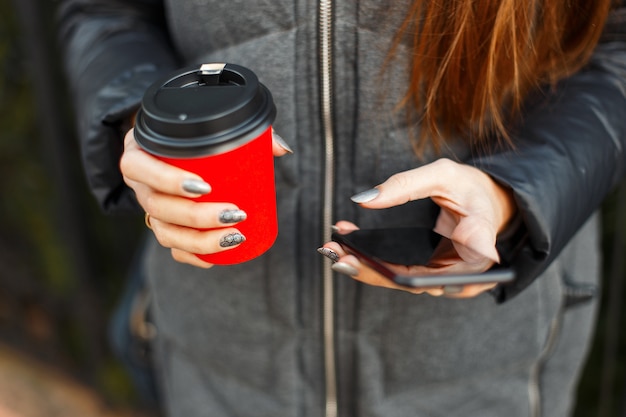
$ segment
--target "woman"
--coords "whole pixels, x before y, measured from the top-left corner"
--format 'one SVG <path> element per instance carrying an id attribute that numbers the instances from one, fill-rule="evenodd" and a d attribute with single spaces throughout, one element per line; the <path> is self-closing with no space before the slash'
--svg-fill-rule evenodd
<path id="1" fill-rule="evenodd" d="M 67 0 L 60 10 L 69 79 L 76 97 L 85 164 L 94 193 L 106 210 L 133 209 L 150 213 L 149 224 L 155 236 L 145 251 L 143 265 L 153 300 L 151 312 L 158 331 L 156 357 L 167 416 L 387 416 L 566 416 L 572 410 L 574 386 L 588 347 L 597 301 L 572 308 L 571 294 L 598 282 L 597 206 L 623 174 L 626 133 L 626 47 L 617 41 L 595 47 L 608 12 L 608 1 L 567 3 L 495 1 L 475 2 L 286 2 L 131 1 L 124 2 Z M 219 268 L 202 262 L 191 253 L 220 251 L 221 233 L 236 232 L 237 225 L 220 223 L 220 212 L 237 208 L 230 204 L 191 204 L 184 198 L 207 192 L 211 186 L 195 175 L 159 163 L 136 146 L 129 126 L 145 88 L 163 73 L 190 63 L 231 62 L 251 68 L 272 92 L 278 109 L 275 144 L 276 161 L 279 238 L 269 253 L 243 264 Z M 475 256 L 458 267 L 486 269 L 504 256 L 517 270 L 514 284 L 439 288 L 422 295 L 379 287 L 389 285 L 328 239 L 335 220 L 339 228 L 386 227 L 429 224 L 471 249 Z M 199 234 L 189 228 L 219 226 L 233 227 Z M 339 261 L 335 264 L 315 252 L 324 243 L 321 251 Z M 509 249 L 496 252 L 496 239 Z M 333 275 L 332 268 L 357 279 Z"/>

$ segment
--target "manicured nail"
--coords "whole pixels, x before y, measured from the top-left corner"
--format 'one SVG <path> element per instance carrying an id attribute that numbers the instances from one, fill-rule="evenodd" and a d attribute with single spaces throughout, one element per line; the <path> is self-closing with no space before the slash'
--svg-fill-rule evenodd
<path id="1" fill-rule="evenodd" d="M 322 247 L 317 249 L 318 253 L 319 253 L 330 259 L 331 261 L 336 262 L 339 260 L 339 255 L 335 252 L 333 250 L 326 248 Z"/>
<path id="2" fill-rule="evenodd" d="M 340 262 L 336 262 L 331 267 L 333 271 L 346 275 L 350 276 L 354 276 L 358 275 L 358 270 L 352 266 L 346 263 Z"/>
<path id="3" fill-rule="evenodd" d="M 285 141 L 282 137 L 273 131 L 272 136 L 275 142 L 282 148 L 289 153 L 291 154 L 295 153 L 293 151 Z"/>
<path id="4" fill-rule="evenodd" d="M 335 232 L 339 232 L 341 229 L 335 225 L 332 225 L 331 228 L 332 231 Z"/>
<path id="5" fill-rule="evenodd" d="M 223 236 L 220 241 L 220 246 L 223 247 L 229 247 L 237 245 L 245 241 L 246 240 L 244 236 L 240 233 L 236 232 L 237 233 L 233 233 Z"/>
<path id="6" fill-rule="evenodd" d="M 351 200 L 356 203 L 366 203 L 371 201 L 375 199 L 380 193 L 380 191 L 376 188 L 372 188 L 372 189 L 364 191 L 355 195 L 351 197 Z"/>
<path id="7" fill-rule="evenodd" d="M 182 184 L 182 188 L 187 192 L 194 194 L 202 195 L 207 194 L 211 191 L 210 185 L 205 182 L 201 180 L 193 179 L 185 179 Z"/>
<path id="8" fill-rule="evenodd" d="M 243 210 L 235 209 L 230 209 L 222 211 L 219 215 L 219 221 L 222 223 L 235 223 L 243 221 L 247 218 L 247 214 Z"/>
<path id="9" fill-rule="evenodd" d="M 465 288 L 461 285 L 447 285 L 443 287 L 443 293 L 447 295 L 452 295 L 461 293 L 464 289 Z"/>

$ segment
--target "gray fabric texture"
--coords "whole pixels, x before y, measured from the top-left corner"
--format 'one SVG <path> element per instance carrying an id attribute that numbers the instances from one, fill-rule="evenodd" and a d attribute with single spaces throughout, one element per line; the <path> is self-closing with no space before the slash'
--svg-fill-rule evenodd
<path id="1" fill-rule="evenodd" d="M 153 245 L 146 263 L 156 296 L 155 309 L 163 354 L 168 409 L 173 416 L 323 416 L 324 397 L 321 336 L 321 261 L 315 250 L 322 242 L 320 231 L 323 157 L 318 108 L 319 83 L 317 67 L 316 2 L 308 2 L 236 3 L 207 5 L 200 1 L 172 2 L 168 5 L 172 35 L 186 62 L 235 62 L 253 69 L 273 93 L 279 111 L 274 127 L 296 152 L 276 161 L 280 238 L 268 254 L 247 264 L 201 271 L 177 265 L 162 248 Z M 515 299 L 499 307 L 488 294 L 472 300 L 453 301 L 364 286 L 339 275 L 335 281 L 340 416 L 529 416 L 529 376 L 546 342 L 550 321 L 557 316 L 562 298 L 560 262 L 555 262 L 540 280 Z M 405 9 L 371 2 L 337 2 L 335 60 L 338 170 L 336 219 L 349 219 L 364 227 L 398 226 L 432 220 L 433 212 L 427 201 L 383 212 L 361 210 L 349 201 L 349 196 L 379 183 L 394 173 L 423 164 L 413 155 L 403 114 L 394 110 L 403 93 L 406 78 L 402 63 L 381 70 L 393 35 Z M 585 342 L 561 347 L 569 357 L 567 368 L 546 368 L 542 374 L 541 391 L 549 396 L 543 407 L 559 411 L 548 416 L 566 416 L 571 404 L 575 378 L 587 347 Z M 571 324 L 566 332 L 588 341 L 592 306 L 587 306 L 585 326 Z M 596 264 L 597 249 L 574 259 L 574 270 Z M 446 156 L 461 160 L 468 158 L 468 150 L 451 142 Z M 577 241 L 594 240 L 595 226 L 590 225 Z M 247 12 L 233 15 L 231 10 L 241 7 Z M 403 47 L 397 55 L 406 56 L 409 52 Z"/>

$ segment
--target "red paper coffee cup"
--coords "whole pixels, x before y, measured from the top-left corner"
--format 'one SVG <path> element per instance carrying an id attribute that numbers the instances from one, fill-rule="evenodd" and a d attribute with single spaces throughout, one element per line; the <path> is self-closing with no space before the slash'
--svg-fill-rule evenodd
<path id="1" fill-rule="evenodd" d="M 213 191 L 193 200 L 201 202 L 226 202 L 234 204 L 247 213 L 247 219 L 230 227 L 236 227 L 247 239 L 236 247 L 213 254 L 197 254 L 198 257 L 210 263 L 224 265 L 245 262 L 261 255 L 273 245 L 278 231 L 277 222 L 271 125 L 276 113 L 271 94 L 251 70 L 234 64 L 215 63 L 184 69 L 155 82 L 146 92 L 136 119 L 135 139 L 142 148 L 163 161 L 199 175 L 210 185 Z"/>

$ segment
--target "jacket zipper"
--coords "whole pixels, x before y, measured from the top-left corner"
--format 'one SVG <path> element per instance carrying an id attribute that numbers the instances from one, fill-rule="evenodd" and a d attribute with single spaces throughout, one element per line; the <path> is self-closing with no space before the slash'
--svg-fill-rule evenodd
<path id="1" fill-rule="evenodd" d="M 554 351 L 559 339 L 563 323 L 565 310 L 565 306 L 562 304 L 554 318 L 552 319 L 544 347 L 536 361 L 530 369 L 530 376 L 528 384 L 530 412 L 530 417 L 541 417 L 543 401 L 541 393 L 540 384 L 541 374 L 546 363 Z"/>
<path id="2" fill-rule="evenodd" d="M 334 166 L 334 148 L 333 91 L 332 77 L 333 55 L 332 43 L 333 35 L 333 5 L 332 0 L 319 0 L 319 25 L 320 81 L 321 85 L 320 98 L 321 117 L 325 149 L 323 216 L 322 222 L 323 230 L 323 241 L 330 241 L 332 221 L 334 184 L 335 177 Z M 330 260 L 324 258 L 323 277 L 323 322 L 324 344 L 324 363 L 326 392 L 325 417 L 336 417 L 338 413 L 335 354 L 334 303 L 333 274 Z"/>

